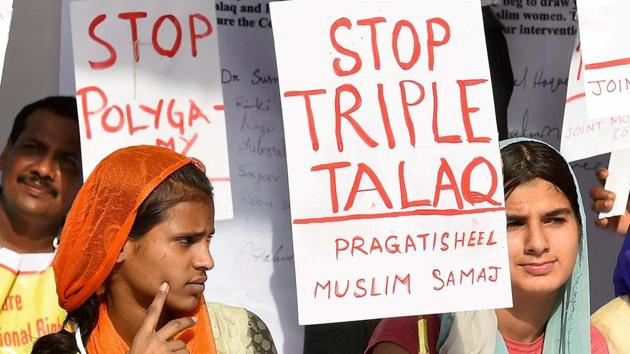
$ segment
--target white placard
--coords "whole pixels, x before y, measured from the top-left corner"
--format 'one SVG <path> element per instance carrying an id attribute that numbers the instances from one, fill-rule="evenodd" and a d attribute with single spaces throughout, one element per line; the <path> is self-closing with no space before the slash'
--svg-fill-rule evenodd
<path id="1" fill-rule="evenodd" d="M 116 0 L 104 3 L 99 1 L 77 1 L 71 3 L 71 26 L 81 138 L 84 173 L 86 177 L 96 164 L 109 153 L 124 146 L 144 144 L 164 146 L 183 154 L 199 158 L 205 165 L 215 192 L 215 218 L 219 220 L 233 217 L 225 122 L 223 108 L 216 22 L 214 4 L 206 0 L 166 1 L 153 2 Z"/>
<path id="2" fill-rule="evenodd" d="M 613 207 L 608 213 L 599 213 L 599 219 L 609 217 L 622 215 L 626 212 L 628 199 L 630 192 L 630 166 L 628 163 L 630 160 L 630 150 L 625 150 L 621 151 L 615 151 L 611 153 L 608 169 L 609 174 L 605 184 L 605 189 L 615 193 L 616 197 Z"/>
<path id="3" fill-rule="evenodd" d="M 628 43 L 626 34 L 630 32 L 630 24 L 627 20 L 627 15 L 630 10 L 630 3 L 624 0 L 579 0 L 578 5 L 578 12 L 584 62 L 584 77 L 587 102 L 588 119 L 598 119 L 604 117 L 628 117 L 630 113 L 630 43 Z M 626 138 L 630 139 L 630 135 Z"/>
<path id="4" fill-rule="evenodd" d="M 286 142 L 300 324 L 309 324 L 511 306 L 511 297 L 500 157 L 479 0 L 374 2 L 360 4 L 307 1 L 271 3 L 274 36 Z"/>
<path id="5" fill-rule="evenodd" d="M 4 62 L 9 36 L 10 27 L 13 9 L 13 0 L 5 0 L 0 3 L 0 79 L 2 78 L 2 74 L 4 66 Z"/>
<path id="6" fill-rule="evenodd" d="M 562 130 L 561 153 L 570 162 L 608 153 L 616 149 L 630 149 L 630 115 L 605 117 L 597 119 L 588 119 L 587 115 L 584 85 L 584 69 L 580 41 L 578 36 L 571 62 Z"/>

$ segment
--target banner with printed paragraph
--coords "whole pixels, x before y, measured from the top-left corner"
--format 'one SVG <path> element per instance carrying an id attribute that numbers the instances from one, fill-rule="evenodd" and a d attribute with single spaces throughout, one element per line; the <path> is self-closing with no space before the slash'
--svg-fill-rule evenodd
<path id="1" fill-rule="evenodd" d="M 215 202 L 215 218 L 219 220 L 232 218 L 232 201 L 227 148 L 226 127 L 223 102 L 216 22 L 214 4 L 206 0 L 166 1 L 95 1 L 76 1 L 71 3 L 71 25 L 77 96 L 79 110 L 84 176 L 87 177 L 96 164 L 111 152 L 124 146 L 145 144 L 163 146 L 183 154 L 200 159 L 205 165 L 209 177 L 214 186 Z"/>
<path id="2" fill-rule="evenodd" d="M 271 3 L 271 9 L 286 143 L 300 324 L 310 324 L 512 306 L 501 169 L 491 86 L 479 0 L 453 1 L 371 1 L 363 3 L 307 0 Z"/>

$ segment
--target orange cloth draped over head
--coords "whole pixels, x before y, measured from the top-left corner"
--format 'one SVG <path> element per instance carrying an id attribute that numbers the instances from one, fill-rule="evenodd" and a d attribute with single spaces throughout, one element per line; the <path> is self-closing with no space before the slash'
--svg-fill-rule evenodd
<path id="1" fill-rule="evenodd" d="M 68 214 L 60 238 L 60 243 L 53 265 L 60 306 L 68 312 L 75 310 L 91 297 L 105 281 L 114 267 L 119 254 L 127 239 L 140 205 L 158 185 L 179 168 L 195 161 L 168 149 L 154 146 L 134 146 L 115 151 L 98 164 L 78 193 Z M 192 330 L 184 331 L 181 335 L 191 353 L 216 353 L 210 321 L 203 296 L 195 312 L 198 320 Z M 112 352 L 112 348 L 123 348 L 127 347 L 123 340 L 116 332 L 107 313 L 105 303 L 100 303 L 98 322 L 88 341 L 87 346 L 89 352 L 104 353 Z"/>

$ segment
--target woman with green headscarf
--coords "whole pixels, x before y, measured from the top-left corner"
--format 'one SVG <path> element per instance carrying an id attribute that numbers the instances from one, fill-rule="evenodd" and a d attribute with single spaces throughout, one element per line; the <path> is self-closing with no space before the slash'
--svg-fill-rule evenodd
<path id="1" fill-rule="evenodd" d="M 600 332 L 590 325 L 589 287 L 585 215 L 576 180 L 568 164 L 555 149 L 544 143 L 527 139 L 510 139 L 501 144 L 506 205 L 510 273 L 512 281 L 513 307 L 504 309 L 462 312 L 428 316 L 385 319 L 376 328 L 365 354 L 431 353 L 450 354 L 512 354 L 531 353 L 552 354 L 608 353 L 606 342 Z"/>

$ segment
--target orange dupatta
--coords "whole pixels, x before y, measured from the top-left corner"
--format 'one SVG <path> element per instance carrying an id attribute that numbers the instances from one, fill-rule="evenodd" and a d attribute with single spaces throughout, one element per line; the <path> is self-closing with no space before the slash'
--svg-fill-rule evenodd
<path id="1" fill-rule="evenodd" d="M 105 302 L 101 302 L 99 306 L 99 318 L 96 326 L 90 336 L 86 346 L 87 352 L 91 354 L 128 353 L 130 348 L 123 339 L 119 336 L 114 327 L 108 314 Z M 197 318 L 197 323 L 191 328 L 175 336 L 175 340 L 179 339 L 185 342 L 187 350 L 193 354 L 217 354 L 210 320 L 204 298 L 200 297 L 200 304 L 194 314 Z"/>
<path id="2" fill-rule="evenodd" d="M 100 162 L 95 168 L 78 193 L 67 216 L 60 239 L 60 244 L 53 262 L 59 305 L 68 312 L 74 311 L 90 298 L 105 281 L 114 267 L 117 258 L 127 239 L 140 205 L 158 185 L 179 168 L 191 163 L 198 166 L 195 160 L 162 147 L 152 146 L 132 146 L 115 151 Z M 99 319 L 95 328 L 88 340 L 88 352 L 95 353 L 127 352 L 129 348 L 116 331 L 107 312 L 106 305 L 102 302 L 99 307 Z M 190 329 L 177 336 L 187 343 L 187 349 L 192 353 L 216 353 L 215 345 L 208 313 L 202 296 L 196 312 L 198 322 Z"/>

